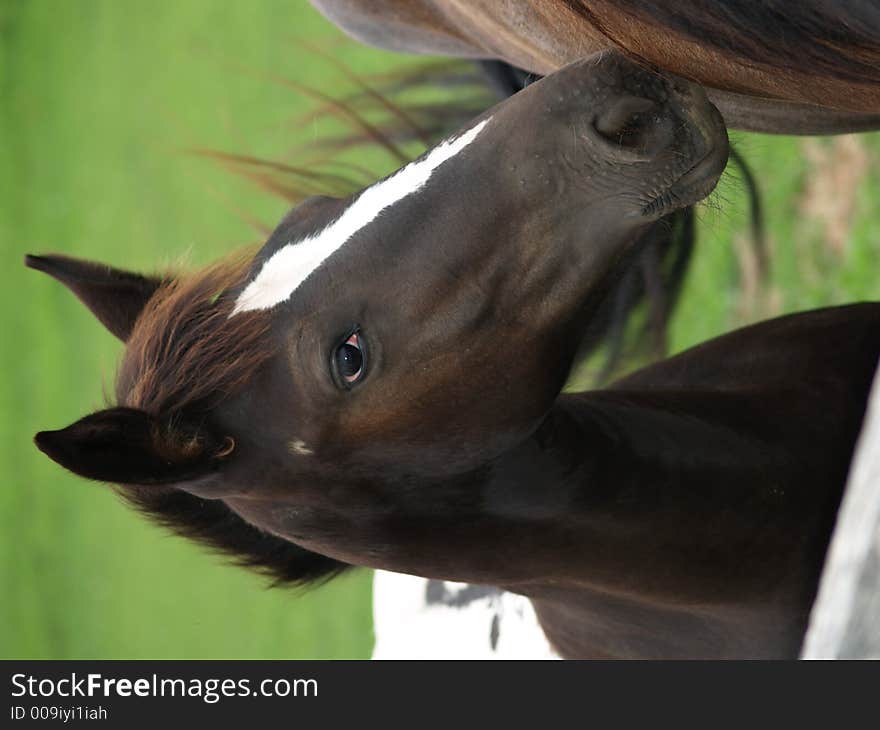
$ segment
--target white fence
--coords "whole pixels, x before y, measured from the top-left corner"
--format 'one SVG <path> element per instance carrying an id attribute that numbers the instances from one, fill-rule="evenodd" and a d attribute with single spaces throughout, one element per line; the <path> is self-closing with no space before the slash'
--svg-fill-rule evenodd
<path id="1" fill-rule="evenodd" d="M 830 547 L 802 655 L 806 659 L 837 658 L 880 658 L 880 373 L 875 379 L 862 431 L 851 466 L 849 479 Z"/>

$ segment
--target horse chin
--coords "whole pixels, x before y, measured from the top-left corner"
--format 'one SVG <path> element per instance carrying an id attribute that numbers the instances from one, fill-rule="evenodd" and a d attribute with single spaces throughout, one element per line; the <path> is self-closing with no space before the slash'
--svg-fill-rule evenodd
<path id="1" fill-rule="evenodd" d="M 641 211 L 643 217 L 652 220 L 658 219 L 676 210 L 696 204 L 708 196 L 715 188 L 727 164 L 729 148 L 725 138 L 723 144 L 718 144 L 707 154 L 682 175 L 664 191 L 649 201 Z"/>

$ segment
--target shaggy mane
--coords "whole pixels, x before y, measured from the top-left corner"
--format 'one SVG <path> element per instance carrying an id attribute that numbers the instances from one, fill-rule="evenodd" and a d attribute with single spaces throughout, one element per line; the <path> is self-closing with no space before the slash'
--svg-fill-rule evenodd
<path id="1" fill-rule="evenodd" d="M 220 500 L 204 499 L 172 487 L 146 487 L 128 486 L 117 490 L 120 496 L 133 507 L 155 522 L 178 535 L 195 541 L 232 559 L 233 564 L 252 569 L 269 578 L 274 586 L 302 587 L 324 583 L 352 566 L 308 550 L 256 527 L 247 522 Z"/>
<path id="2" fill-rule="evenodd" d="M 583 0 L 565 0 L 568 7 L 585 18 L 617 45 L 626 50 L 632 50 L 599 17 L 590 6 L 616 11 L 661 27 L 735 57 L 766 66 L 863 84 L 880 85 L 880 8 L 874 2 L 842 2 L 836 0 L 694 0 L 690 3 L 668 0 L 602 0 L 590 2 Z"/>

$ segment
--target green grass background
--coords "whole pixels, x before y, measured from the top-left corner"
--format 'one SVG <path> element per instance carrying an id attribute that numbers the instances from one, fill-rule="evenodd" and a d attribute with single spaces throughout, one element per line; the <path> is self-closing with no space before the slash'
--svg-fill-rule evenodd
<path id="1" fill-rule="evenodd" d="M 246 3 L 209 0 L 0 0 L 0 359 L 0 658 L 266 657 L 303 658 L 368 657 L 372 644 L 369 574 L 364 570 L 303 595 L 267 589 L 264 581 L 158 529 L 124 507 L 106 488 L 71 477 L 36 451 L 30 437 L 41 428 L 57 428 L 104 404 L 121 348 L 61 286 L 21 265 L 23 253 L 57 251 L 105 261 L 136 270 L 150 270 L 188 254 L 190 263 L 201 264 L 259 237 L 239 212 L 271 224 L 283 214 L 286 204 L 245 184 L 211 162 L 182 153 L 195 146 L 274 158 L 323 131 L 318 122 L 301 130 L 291 123 L 309 104 L 269 75 L 298 78 L 326 91 L 338 87 L 338 72 L 301 48 L 294 40 L 333 41 L 336 54 L 363 74 L 378 72 L 400 62 L 400 58 L 348 42 L 303 0 L 250 0 Z M 753 163 L 765 194 L 774 259 L 772 291 L 763 305 L 742 297 L 736 241 L 745 235 L 745 197 L 735 180 L 724 183 L 714 205 L 701 212 L 701 243 L 672 332 L 675 350 L 769 313 L 880 296 L 876 202 L 880 186 L 880 139 L 864 136 L 857 146 L 867 165 L 859 180 L 842 253 L 829 248 L 822 218 L 803 210 L 804 189 L 811 177 L 830 173 L 805 159 L 801 140 L 738 135 L 741 148 Z"/>

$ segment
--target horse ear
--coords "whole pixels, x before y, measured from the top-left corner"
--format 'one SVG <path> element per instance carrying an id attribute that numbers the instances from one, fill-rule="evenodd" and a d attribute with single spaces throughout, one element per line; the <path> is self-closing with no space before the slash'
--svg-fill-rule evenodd
<path id="1" fill-rule="evenodd" d="M 163 282 L 161 278 L 149 277 L 116 269 L 107 265 L 76 259 L 61 255 L 51 255 L 41 256 L 27 255 L 24 262 L 27 267 L 46 273 L 68 287 L 91 311 L 110 332 L 123 341 L 128 339 L 135 321 L 152 295 Z"/>
<path id="2" fill-rule="evenodd" d="M 192 480 L 215 471 L 235 447 L 231 438 L 218 438 L 205 429 L 188 428 L 179 424 L 172 426 L 164 425 L 145 412 L 133 408 L 116 407 L 91 414 L 61 430 L 39 432 L 34 438 L 37 447 L 53 460 L 74 473 L 94 480 L 133 485 L 168 484 Z"/>

